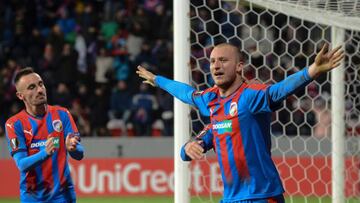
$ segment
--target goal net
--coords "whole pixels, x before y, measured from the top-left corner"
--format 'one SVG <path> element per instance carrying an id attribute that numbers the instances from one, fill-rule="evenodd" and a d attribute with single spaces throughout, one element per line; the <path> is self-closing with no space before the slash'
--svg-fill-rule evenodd
<path id="1" fill-rule="evenodd" d="M 229 42 L 239 46 L 246 56 L 247 60 L 242 74 L 245 79 L 270 84 L 275 83 L 311 64 L 323 43 L 342 45 L 346 55 L 342 67 L 315 80 L 303 90 L 284 101 L 283 107 L 274 113 L 271 125 L 272 143 L 272 155 L 280 174 L 286 191 L 285 195 L 288 202 L 329 202 L 333 200 L 340 202 L 360 202 L 360 163 L 359 159 L 360 149 L 360 34 L 360 5 L 357 1 L 299 0 L 252 0 L 248 1 L 190 0 L 190 37 L 191 57 L 190 62 L 191 84 L 200 90 L 213 86 L 209 68 L 209 55 L 212 47 L 218 43 Z M 193 162 L 190 167 L 191 173 L 190 194 L 203 202 L 217 202 L 222 190 L 222 184 L 218 166 L 213 152 L 208 152 L 206 160 Z M 191 135 L 195 136 L 209 120 L 201 116 L 196 109 L 191 109 Z M 333 190 L 341 191 L 334 195 Z"/>

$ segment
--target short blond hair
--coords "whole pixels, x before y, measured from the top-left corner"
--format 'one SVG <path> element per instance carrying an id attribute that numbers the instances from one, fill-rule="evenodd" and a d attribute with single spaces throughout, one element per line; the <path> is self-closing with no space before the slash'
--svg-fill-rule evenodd
<path id="1" fill-rule="evenodd" d="M 245 59 L 244 56 L 243 52 L 236 46 L 232 44 L 228 43 L 221 43 L 216 45 L 215 44 L 214 48 L 217 48 L 229 46 L 229 47 L 233 48 L 237 56 L 238 61 L 240 61 L 244 62 Z"/>

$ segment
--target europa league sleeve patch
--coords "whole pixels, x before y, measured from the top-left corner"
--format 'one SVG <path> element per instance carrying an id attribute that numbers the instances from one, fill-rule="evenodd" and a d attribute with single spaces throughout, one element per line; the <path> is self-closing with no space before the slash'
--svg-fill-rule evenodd
<path id="1" fill-rule="evenodd" d="M 194 91 L 193 94 L 193 96 L 201 96 L 202 95 L 204 91 Z"/>
<path id="2" fill-rule="evenodd" d="M 19 143 L 17 138 L 13 138 L 10 140 L 10 144 L 13 151 L 19 150 L 18 149 Z"/>

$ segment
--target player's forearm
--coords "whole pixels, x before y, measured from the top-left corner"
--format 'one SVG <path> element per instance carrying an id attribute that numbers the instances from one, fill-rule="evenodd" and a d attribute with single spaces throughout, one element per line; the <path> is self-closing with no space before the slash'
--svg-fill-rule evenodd
<path id="1" fill-rule="evenodd" d="M 312 80 L 309 74 L 308 69 L 309 68 L 304 68 L 304 69 L 298 72 L 291 75 L 285 79 L 275 84 L 270 86 L 268 92 L 269 90 L 270 101 L 273 103 L 277 103 L 282 101 L 288 96 L 303 88 L 311 82 Z"/>
<path id="2" fill-rule="evenodd" d="M 157 86 L 166 91 L 175 97 L 183 102 L 188 104 L 195 105 L 192 99 L 192 93 L 193 93 L 195 89 L 191 86 L 177 81 L 171 80 L 161 76 L 156 76 L 155 78 L 155 82 Z"/>
<path id="3" fill-rule="evenodd" d="M 76 150 L 69 152 L 69 153 L 72 158 L 76 160 L 80 160 L 83 159 L 84 155 L 84 148 L 79 142 L 76 146 Z"/>
<path id="4" fill-rule="evenodd" d="M 31 169 L 39 165 L 45 161 L 49 156 L 45 150 L 41 150 L 41 151 L 37 153 L 30 156 L 29 155 L 28 157 L 26 152 L 19 152 L 14 154 L 13 157 L 18 168 L 21 172 L 26 172 Z"/>

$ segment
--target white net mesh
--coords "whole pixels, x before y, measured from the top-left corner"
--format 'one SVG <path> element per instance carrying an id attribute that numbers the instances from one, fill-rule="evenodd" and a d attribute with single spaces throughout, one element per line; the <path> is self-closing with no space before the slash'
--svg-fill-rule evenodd
<path id="1" fill-rule="evenodd" d="M 331 26 L 307 21 L 306 19 L 316 18 L 319 13 L 312 11 L 314 15 L 303 18 L 294 17 L 293 13 L 280 13 L 260 6 L 259 0 L 252 3 L 240 1 L 196 0 L 191 0 L 191 61 L 192 85 L 201 90 L 213 85 L 209 70 L 209 55 L 213 45 L 223 42 L 230 42 L 239 46 L 247 57 L 246 65 L 243 72 L 243 77 L 248 80 L 255 79 L 263 83 L 276 83 L 291 74 L 311 64 L 320 47 L 325 43 L 331 43 Z M 329 202 L 331 198 L 331 141 L 330 137 L 331 109 L 331 78 L 328 73 L 312 82 L 307 88 L 288 98 L 281 109 L 274 113 L 271 128 L 273 148 L 272 153 L 285 186 L 287 202 Z M 346 144 L 345 195 L 348 202 L 358 202 L 360 191 L 359 167 L 360 137 L 360 35 L 358 31 L 348 27 L 345 32 L 344 48 L 346 53 L 345 64 L 345 93 L 344 97 L 346 101 Z M 221 194 L 220 180 L 210 176 L 218 175 L 215 168 L 216 161 L 209 151 L 210 160 L 194 163 L 193 167 L 200 167 L 203 175 L 199 184 L 192 184 L 192 193 L 204 202 L 217 202 L 213 197 Z M 327 12 L 336 13 L 344 17 L 359 18 L 359 6 L 357 2 L 351 1 L 290 1 L 277 1 L 291 4 L 296 7 L 315 8 Z M 204 125 L 209 122 L 207 118 L 201 117 L 198 111 L 192 108 L 192 136 L 200 131 Z M 210 192 L 210 197 L 203 197 Z M 263 5 L 270 1 L 264 0 Z"/>
<path id="2" fill-rule="evenodd" d="M 316 19 L 316 22 L 328 25 L 341 27 L 345 29 L 350 29 L 359 30 L 360 20 L 360 5 L 358 1 L 352 0 L 250 0 L 248 1 L 262 6 L 270 9 L 277 12 L 281 12 L 291 16 L 306 20 L 313 21 Z"/>

